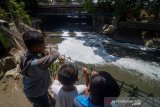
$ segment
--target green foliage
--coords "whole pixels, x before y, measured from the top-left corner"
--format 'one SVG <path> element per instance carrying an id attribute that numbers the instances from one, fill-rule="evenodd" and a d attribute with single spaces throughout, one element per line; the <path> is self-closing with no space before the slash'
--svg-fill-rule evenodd
<path id="1" fill-rule="evenodd" d="M 7 37 L 6 38 L 2 30 L 0 28 L 0 41 L 6 51 L 7 52 L 10 47 L 9 41 Z"/>
<path id="2" fill-rule="evenodd" d="M 27 24 L 30 25 L 31 25 L 31 22 L 29 16 L 26 11 L 24 11 L 25 4 L 24 3 L 24 2 L 17 3 L 16 0 L 10 0 L 11 9 L 12 13 L 13 16 L 16 21 L 22 21 Z"/>
<path id="3" fill-rule="evenodd" d="M 51 75 L 53 78 L 56 74 L 58 70 L 58 62 L 54 62 L 56 63 L 52 63 L 50 66 L 51 71 Z"/>
<path id="4" fill-rule="evenodd" d="M 98 0 L 97 6 L 103 6 L 104 13 L 105 12 L 109 12 L 113 14 L 113 16 L 122 21 L 136 22 L 140 22 L 144 20 L 143 14 L 145 14 L 145 20 L 149 22 L 159 22 L 160 18 L 160 1 L 158 0 Z M 85 9 L 89 11 L 92 11 L 92 8 L 95 11 L 92 6 L 92 2 L 93 3 L 91 0 L 85 0 Z M 142 12 L 146 11 L 145 12 L 145 13 Z"/>
<path id="5" fill-rule="evenodd" d="M 124 15 L 127 8 L 126 1 L 127 0 L 116 0 L 113 2 L 115 2 L 113 6 L 114 10 L 113 15 L 116 17 L 120 18 Z"/>
<path id="6" fill-rule="evenodd" d="M 6 14 L 5 10 L 0 7 L 0 19 L 5 19 Z"/>
<path id="7" fill-rule="evenodd" d="M 16 0 L 18 3 L 23 2 L 24 2 L 25 6 L 25 10 L 29 11 L 30 13 L 30 10 L 37 7 L 38 3 L 39 2 L 43 0 L 29 0 L 31 1 L 25 0 Z"/>
<path id="8" fill-rule="evenodd" d="M 21 21 L 29 25 L 31 25 L 31 23 L 29 15 L 28 15 L 26 10 L 25 12 L 25 6 L 26 6 L 25 2 L 22 2 L 26 0 L 21 1 L 23 0 L 11 0 L 5 1 L 7 0 L 3 0 L 1 1 L 0 2 L 0 18 L 3 19 L 7 21 L 14 21 L 19 22 Z"/>
<path id="9" fill-rule="evenodd" d="M 87 9 L 87 12 L 93 15 L 95 14 L 95 9 L 94 4 L 92 0 L 84 0 L 84 4 L 83 5 L 85 9 L 86 11 Z"/>
<path id="10" fill-rule="evenodd" d="M 5 8 L 7 7 L 3 8 L 4 6 L 0 6 L 0 19 L 7 20 L 9 20 L 10 15 L 9 17 L 10 14 L 9 14 L 7 9 Z M 4 2 L 2 3 L 5 5 Z"/>
<path id="11" fill-rule="evenodd" d="M 134 21 L 139 22 L 145 18 L 143 18 L 141 17 L 144 16 L 144 15 L 141 14 L 145 14 L 145 16 L 145 17 L 147 21 L 151 21 L 153 17 L 155 22 L 157 20 L 158 22 L 160 15 L 159 17 L 160 11 L 160 2 L 157 0 L 149 1 L 151 0 L 137 0 L 131 1 L 133 0 L 128 1 L 130 0 L 114 0 L 114 4 L 112 5 L 114 10 L 113 13 L 114 16 L 121 20 L 125 21 L 136 22 Z M 144 10 L 143 12 L 141 11 Z M 144 12 L 145 10 L 145 13 Z"/>
<path id="12" fill-rule="evenodd" d="M 160 20 L 160 1 L 154 0 L 154 1 L 150 3 L 151 14 L 152 12 L 155 16 L 155 20 Z"/>

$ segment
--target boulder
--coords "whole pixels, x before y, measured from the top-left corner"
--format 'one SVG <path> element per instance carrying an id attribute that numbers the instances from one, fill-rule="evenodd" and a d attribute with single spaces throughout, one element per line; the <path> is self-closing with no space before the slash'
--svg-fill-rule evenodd
<path id="1" fill-rule="evenodd" d="M 12 69 L 16 67 L 16 63 L 15 62 L 14 57 L 9 56 L 5 58 L 4 57 L 3 62 L 4 62 L 3 71 L 7 71 Z"/>
<path id="2" fill-rule="evenodd" d="M 5 77 L 14 77 L 18 74 L 17 69 L 18 68 L 13 68 L 15 69 L 12 69 L 6 72 L 4 76 Z"/>
<path id="3" fill-rule="evenodd" d="M 103 28 L 103 33 L 105 34 L 109 34 L 114 33 L 115 29 L 115 26 L 114 25 L 110 25 L 107 27 Z"/>

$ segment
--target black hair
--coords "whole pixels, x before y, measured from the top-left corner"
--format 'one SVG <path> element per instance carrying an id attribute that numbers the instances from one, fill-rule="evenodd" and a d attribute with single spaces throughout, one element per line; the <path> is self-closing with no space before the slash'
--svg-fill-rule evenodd
<path id="1" fill-rule="evenodd" d="M 71 63 L 67 62 L 65 63 L 59 68 L 58 73 L 58 79 L 62 85 L 63 84 L 65 86 L 70 86 L 74 85 L 74 84 L 76 81 L 78 77 L 78 72 L 77 68 Z"/>
<path id="2" fill-rule="evenodd" d="M 42 35 L 43 34 L 37 31 L 33 31 L 30 30 L 26 31 L 23 35 L 23 40 L 25 44 L 25 45 L 27 48 L 29 50 L 33 48 L 33 46 L 43 43 L 44 43 L 44 36 Z"/>
<path id="3" fill-rule="evenodd" d="M 116 81 L 110 74 L 105 71 L 99 71 L 98 74 L 92 77 L 91 76 L 90 85 L 90 92 L 91 98 L 92 98 L 98 102 L 98 103 L 103 104 L 104 102 L 104 97 L 115 98 L 117 98 L 120 94 L 120 89 Z"/>

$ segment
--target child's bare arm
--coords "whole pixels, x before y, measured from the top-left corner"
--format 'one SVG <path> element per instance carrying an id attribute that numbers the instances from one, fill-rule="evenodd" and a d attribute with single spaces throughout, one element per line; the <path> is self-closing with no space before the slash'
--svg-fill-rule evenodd
<path id="1" fill-rule="evenodd" d="M 90 85 L 89 84 L 89 76 L 90 72 L 89 71 L 86 67 L 82 67 L 82 71 L 85 79 L 86 81 L 86 86 Z"/>
<path id="2" fill-rule="evenodd" d="M 90 95 L 90 90 L 89 92 L 90 87 L 90 83 L 89 83 L 85 91 L 85 95 Z M 99 74 L 95 71 L 92 71 L 90 74 L 90 76 L 91 79 L 95 76 Z"/>

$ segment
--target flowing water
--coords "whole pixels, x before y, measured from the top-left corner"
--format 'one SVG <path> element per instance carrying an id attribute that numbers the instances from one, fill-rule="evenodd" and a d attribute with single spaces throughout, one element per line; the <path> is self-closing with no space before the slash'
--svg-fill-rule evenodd
<path id="1" fill-rule="evenodd" d="M 46 43 L 49 44 L 56 44 L 58 45 L 58 49 L 60 53 L 66 55 L 64 56 L 70 57 L 74 60 L 76 60 L 90 67 L 91 66 L 96 70 L 104 70 L 108 72 L 117 79 L 123 81 L 128 84 L 133 85 L 144 91 L 144 92 L 151 93 L 158 97 L 160 96 L 160 65 L 159 60 L 160 58 L 158 54 L 154 54 L 155 50 L 155 49 L 148 48 L 143 46 L 117 42 L 109 38 L 107 38 L 101 35 L 99 35 L 93 32 L 75 32 L 74 36 L 69 36 L 68 31 L 63 31 L 62 36 L 63 37 L 60 37 L 46 38 Z"/>

